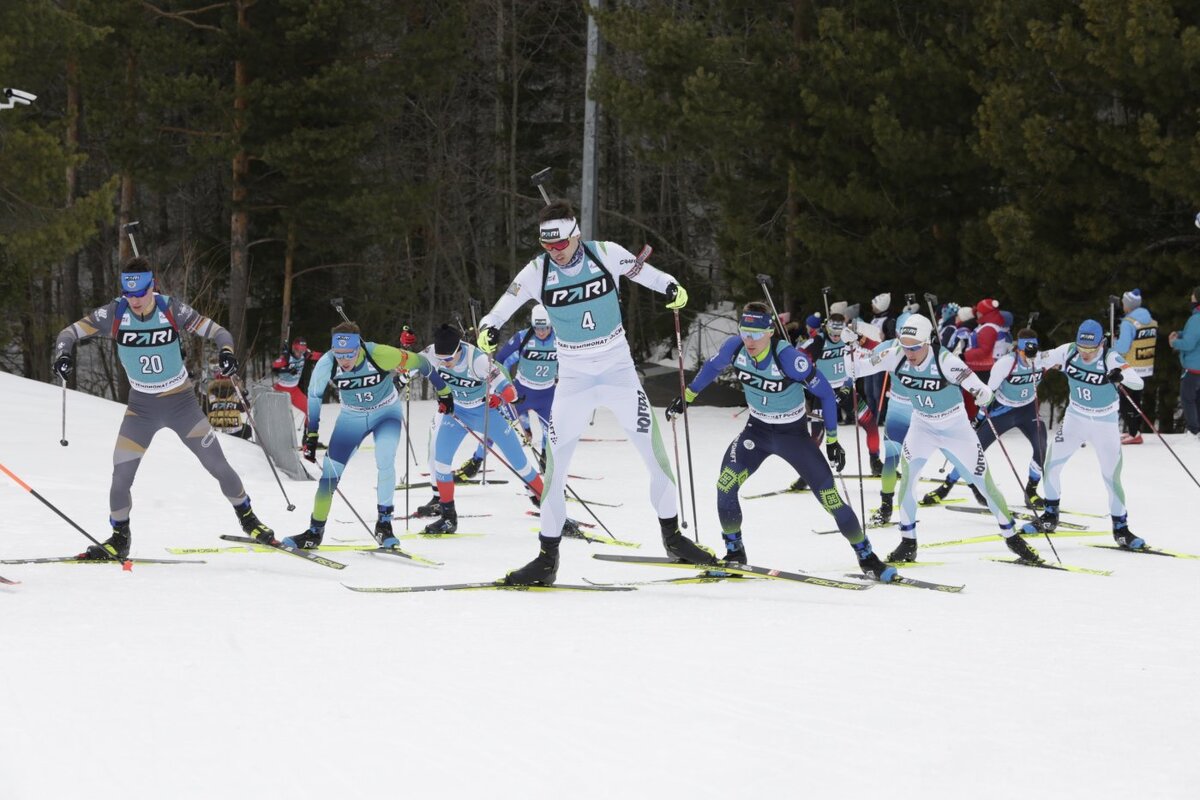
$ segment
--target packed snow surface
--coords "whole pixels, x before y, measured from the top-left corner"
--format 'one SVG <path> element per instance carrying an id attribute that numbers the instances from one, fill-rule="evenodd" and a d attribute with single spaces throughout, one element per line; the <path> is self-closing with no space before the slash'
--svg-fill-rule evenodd
<path id="1" fill-rule="evenodd" d="M 536 555 L 536 523 L 515 484 L 458 487 L 459 514 L 492 513 L 459 521 L 478 538 L 403 541 L 408 550 L 446 563 L 436 570 L 350 551 L 324 554 L 350 565 L 340 572 L 277 553 L 172 556 L 164 548 L 228 546 L 216 537 L 240 531 L 216 484 L 168 430 L 155 438 L 134 484 L 133 556 L 204 558 L 204 565 L 0 565 L 0 574 L 22 584 L 0 588 L 3 724 L 0 728 L 0 798 L 135 798 L 660 797 L 848 796 L 933 797 L 1195 797 L 1200 773 L 1200 562 L 1099 549 L 1111 536 L 1056 539 L 1064 563 L 1114 571 L 1110 577 L 1054 572 L 984 561 L 1009 554 L 1000 542 L 921 550 L 921 559 L 945 564 L 906 570 L 913 577 L 968 586 L 958 596 L 885 585 L 855 592 L 768 580 L 649 587 L 622 594 L 479 592 L 360 595 L 341 586 L 415 585 L 496 579 Z M 0 462 L 98 538 L 106 537 L 111 452 L 124 407 L 74 392 L 68 395 L 68 447 L 59 446 L 61 390 L 0 373 Z M 570 468 L 581 496 L 622 506 L 594 509 L 617 536 L 642 543 L 640 550 L 564 541 L 559 582 L 649 580 L 682 576 L 678 570 L 598 562 L 591 553 L 662 554 L 640 460 L 628 442 L 583 442 Z M 745 541 L 752 563 L 837 577 L 856 568 L 851 549 L 840 536 L 812 532 L 835 527 L 811 494 L 743 501 Z M 1132 529 L 1154 546 L 1200 555 L 1199 491 L 1156 437 L 1125 450 L 1124 477 Z M 88 542 L 14 482 L 0 475 L 0 558 L 75 555 Z M 254 444 L 221 436 L 220 445 L 243 478 L 260 516 L 282 536 L 305 529 L 316 483 L 284 481 L 297 510 L 289 514 L 262 453 Z M 722 453 L 746 419 L 724 408 L 696 408 L 690 413 L 700 540 L 719 549 L 714 487 Z M 1066 467 L 1063 509 L 1104 514 L 1108 508 L 1093 455 L 1085 448 Z M 996 532 L 992 518 L 921 508 L 921 544 Z M 359 452 L 341 488 L 370 523 L 376 504 L 374 454 Z M 772 459 L 745 485 L 743 495 L 783 488 L 794 478 L 786 464 Z M 366 532 L 337 498 L 325 538 L 366 541 Z M 988 451 L 993 475 L 1011 501 L 1021 493 L 998 446 Z M 433 403 L 413 403 L 415 445 L 423 461 Z M 601 410 L 587 435 L 598 440 L 623 437 L 612 416 Z M 1174 435 L 1167 440 L 1200 476 L 1200 444 Z M 1015 431 L 1003 440 L 1022 472 L 1030 450 Z M 894 528 L 871 532 L 877 550 L 886 555 L 899 539 Z M 1063 516 L 1104 532 L 1110 520 Z M 867 480 L 866 506 L 878 506 L 878 481 Z M 330 406 L 321 425 L 327 440 L 338 408 Z M 423 488 L 407 498 L 413 508 L 431 497 Z M 853 431 L 842 429 L 854 473 Z M 1032 544 L 1053 561 L 1044 537 Z M 858 507 L 858 483 L 846 481 Z M 591 519 L 572 502 L 572 517 Z"/>

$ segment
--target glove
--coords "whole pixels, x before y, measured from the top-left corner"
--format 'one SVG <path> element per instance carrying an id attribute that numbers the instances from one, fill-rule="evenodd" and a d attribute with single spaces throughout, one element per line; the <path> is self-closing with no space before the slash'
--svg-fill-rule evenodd
<path id="1" fill-rule="evenodd" d="M 283 342 L 281 350 L 281 356 L 284 358 L 290 358 L 291 354 L 291 347 L 287 342 Z"/>
<path id="2" fill-rule="evenodd" d="M 311 463 L 316 463 L 316 452 L 318 441 L 318 432 L 310 430 L 305 432 L 303 443 L 302 456 Z"/>
<path id="3" fill-rule="evenodd" d="M 688 298 L 688 294 L 684 288 L 676 283 L 672 283 L 667 287 L 666 294 L 669 301 L 666 305 L 667 309 L 677 310 L 686 306 Z"/>
<path id="4" fill-rule="evenodd" d="M 399 340 L 402 348 L 412 350 L 417 343 L 417 339 L 410 326 L 404 325 L 400 334 Z"/>
<path id="5" fill-rule="evenodd" d="M 494 353 L 497 348 L 499 340 L 499 335 L 497 330 L 489 326 L 483 326 L 480 330 L 477 340 L 477 346 L 487 354 Z"/>
<path id="6" fill-rule="evenodd" d="M 826 449 L 827 459 L 837 472 L 841 472 L 844 470 L 846 461 L 846 454 L 844 449 L 837 440 L 836 435 L 832 438 L 827 434 L 826 441 Z"/>
<path id="7" fill-rule="evenodd" d="M 851 397 L 852 389 L 848 381 L 834 390 L 838 400 L 840 401 Z"/>
<path id="8" fill-rule="evenodd" d="M 445 395 L 438 395 L 438 413 L 449 415 L 454 413 L 454 401 L 453 396 L 450 392 Z"/>
<path id="9" fill-rule="evenodd" d="M 502 404 L 503 400 L 499 392 L 493 392 L 488 399 L 488 406 L 493 409 L 499 408 Z"/>
<path id="10" fill-rule="evenodd" d="M 73 370 L 73 358 L 71 354 L 63 352 L 53 363 L 53 371 L 65 382 Z"/>
<path id="11" fill-rule="evenodd" d="M 666 409 L 665 413 L 667 421 L 672 421 L 675 416 L 682 414 L 687 406 L 687 404 L 683 396 L 677 396 Z"/>
<path id="12" fill-rule="evenodd" d="M 989 406 L 994 398 L 994 394 L 988 387 L 984 386 L 979 391 L 972 391 L 972 393 L 975 398 L 977 406 L 982 410 Z"/>
<path id="13" fill-rule="evenodd" d="M 840 339 L 842 343 L 852 345 L 857 343 L 860 337 L 860 335 L 854 330 L 848 326 L 841 331 Z"/>
<path id="14" fill-rule="evenodd" d="M 220 370 L 224 376 L 231 376 L 237 374 L 239 367 L 239 363 L 231 350 L 227 349 L 222 349 L 219 354 L 218 361 Z"/>
<path id="15" fill-rule="evenodd" d="M 1108 381 L 1114 384 L 1120 384 L 1123 380 L 1123 370 L 1120 368 L 1114 368 L 1108 372 L 1107 377 Z"/>
<path id="16" fill-rule="evenodd" d="M 1024 355 L 1028 358 L 1032 358 L 1036 356 L 1039 351 L 1039 345 L 1035 343 L 1031 343 L 1027 345 L 1024 351 Z"/>
<path id="17" fill-rule="evenodd" d="M 410 375 L 405 371 L 401 370 L 394 373 L 393 378 L 393 382 L 398 389 L 406 387 L 410 380 Z"/>

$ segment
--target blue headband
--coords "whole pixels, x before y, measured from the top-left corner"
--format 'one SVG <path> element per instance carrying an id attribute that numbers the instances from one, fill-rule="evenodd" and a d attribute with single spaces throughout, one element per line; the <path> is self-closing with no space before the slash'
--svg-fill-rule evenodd
<path id="1" fill-rule="evenodd" d="M 766 312 L 756 311 L 744 311 L 741 316 L 739 327 L 754 330 L 770 330 L 772 327 L 772 318 L 770 314 Z"/>
<path id="2" fill-rule="evenodd" d="M 335 354 L 344 352 L 351 354 L 356 353 L 361 344 L 361 338 L 359 334 L 347 332 L 334 333 L 332 339 L 332 348 L 335 352 Z"/>
<path id="3" fill-rule="evenodd" d="M 152 272 L 121 272 L 120 281 L 122 293 L 129 296 L 140 297 L 146 294 L 152 287 L 154 280 Z"/>

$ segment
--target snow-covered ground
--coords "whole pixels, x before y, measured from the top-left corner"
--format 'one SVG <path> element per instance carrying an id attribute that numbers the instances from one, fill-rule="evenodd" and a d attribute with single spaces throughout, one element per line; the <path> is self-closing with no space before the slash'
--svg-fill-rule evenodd
<path id="1" fill-rule="evenodd" d="M 198 566 L 0 565 L 0 574 L 23 584 L 0 589 L 0 796 L 6 800 L 56 798 L 171 798 L 644 797 L 864 796 L 1008 798 L 1195 797 L 1200 773 L 1200 562 L 1091 548 L 1109 537 L 1058 539 L 1064 562 L 1114 571 L 1108 578 L 1015 567 L 982 560 L 1008 553 L 1000 543 L 925 550 L 922 557 L 947 563 L 910 570 L 913 577 L 968 585 L 959 596 L 881 585 L 860 593 L 773 581 L 646 587 L 624 594 L 474 592 L 376 595 L 349 592 L 340 585 L 407 585 L 495 579 L 537 552 L 528 504 L 512 485 L 459 488 L 459 513 L 493 513 L 460 525 L 484 538 L 406 542 L 406 547 L 447 564 L 430 570 L 358 553 L 329 553 L 350 566 L 339 572 L 279 554 L 218 554 Z M 58 446 L 60 390 L 0 373 L 0 461 L 99 538 L 105 537 L 112 445 L 124 408 L 107 401 L 71 393 L 67 448 Z M 154 441 L 134 487 L 134 556 L 171 557 L 163 548 L 223 545 L 216 536 L 239 530 L 217 486 L 168 431 Z M 832 523 L 809 494 L 745 501 L 745 536 L 752 562 L 837 577 L 855 566 L 843 539 L 811 533 Z M 1155 438 L 1126 450 L 1124 474 L 1132 528 L 1158 547 L 1200 554 L 1196 488 Z M 638 457 L 625 442 L 581 444 L 571 472 L 604 479 L 573 482 L 582 496 L 624 505 L 598 511 L 615 533 L 661 553 Z M 87 542 L 13 482 L 0 475 L 0 558 L 74 554 Z M 252 444 L 222 436 L 221 445 L 247 484 L 261 518 L 284 534 L 304 529 L 315 483 L 284 482 L 298 510 L 288 513 L 261 452 Z M 696 408 L 691 421 L 702 541 L 719 547 L 713 488 L 721 453 L 744 421 L 722 408 Z M 591 552 L 632 552 L 567 540 L 559 580 L 563 581 L 674 578 L 680 571 L 597 562 Z M 1064 508 L 1103 513 L 1107 509 L 1094 458 L 1086 449 L 1066 469 Z M 991 518 L 922 509 L 920 532 L 925 543 L 993 532 Z M 371 453 L 352 460 L 342 489 L 364 516 L 373 517 L 375 472 Z M 747 494 L 783 487 L 792 477 L 786 465 L 771 461 L 744 487 Z M 336 500 L 326 537 L 364 538 L 349 512 Z M 1011 499 L 1019 496 L 1015 479 L 995 448 L 992 471 Z M 1170 437 L 1193 471 L 1200 475 L 1200 446 Z M 413 407 L 422 453 L 431 402 Z M 594 436 L 621 436 L 611 416 L 599 413 Z M 1004 440 L 1019 465 L 1029 450 L 1017 435 Z M 884 554 L 898 541 L 891 529 L 872 536 Z M 867 505 L 877 505 L 876 482 L 868 482 Z"/>

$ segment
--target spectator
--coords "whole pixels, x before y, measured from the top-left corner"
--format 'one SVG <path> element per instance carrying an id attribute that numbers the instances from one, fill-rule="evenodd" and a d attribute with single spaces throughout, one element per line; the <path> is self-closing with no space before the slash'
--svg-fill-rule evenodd
<path id="1" fill-rule="evenodd" d="M 1157 325 L 1150 313 L 1142 304 L 1143 300 L 1140 289 L 1135 288 L 1124 293 L 1121 299 L 1123 315 L 1113 349 L 1124 358 L 1131 369 L 1145 380 L 1153 375 L 1157 335 Z M 1144 389 L 1133 389 L 1126 387 L 1121 396 L 1120 412 L 1125 424 L 1125 433 L 1121 439 L 1121 444 L 1134 445 L 1143 443 L 1141 432 L 1141 416 L 1134 405 L 1141 406 Z"/>
<path id="2" fill-rule="evenodd" d="M 1200 285 L 1193 289 L 1190 300 L 1192 312 L 1182 331 L 1171 332 L 1169 336 L 1169 344 L 1179 355 L 1183 369 L 1181 389 L 1181 400 L 1188 432 L 1200 439 Z"/>

